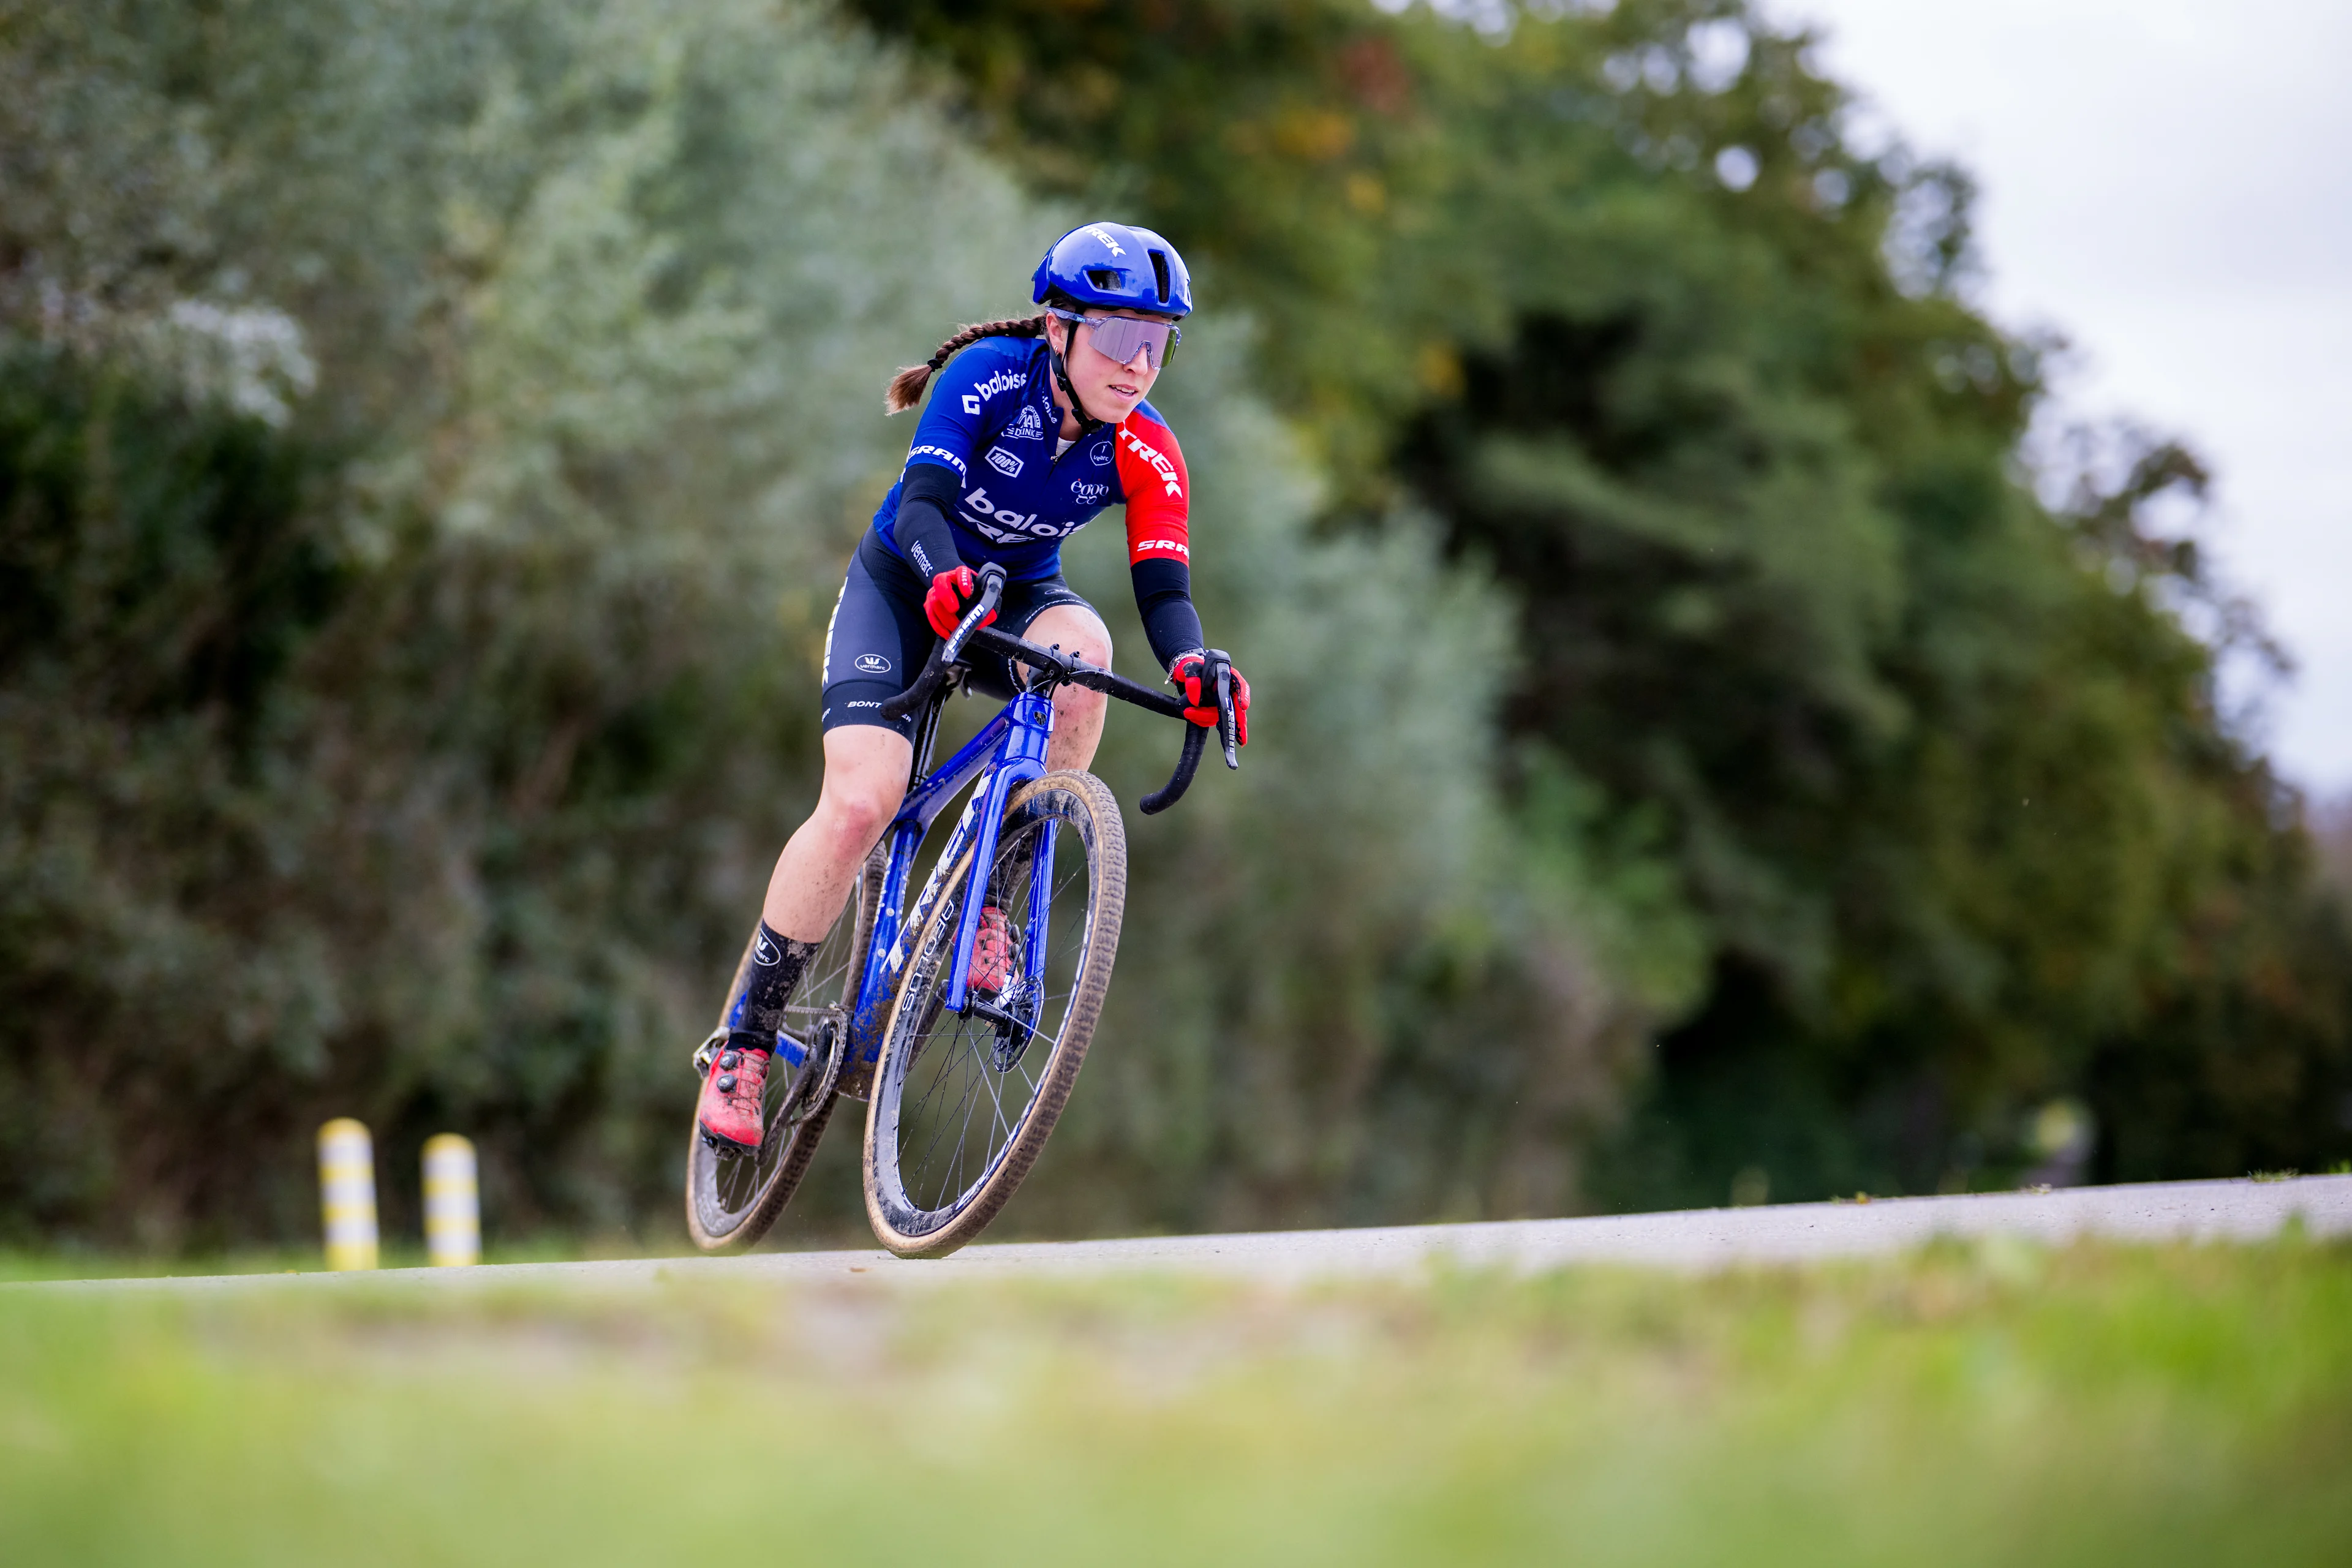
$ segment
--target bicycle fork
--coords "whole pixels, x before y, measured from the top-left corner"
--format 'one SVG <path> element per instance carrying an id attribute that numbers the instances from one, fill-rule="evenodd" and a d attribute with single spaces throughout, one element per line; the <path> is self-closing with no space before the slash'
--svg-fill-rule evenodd
<path id="1" fill-rule="evenodd" d="M 914 855 L 932 818 L 925 809 L 937 795 L 920 788 L 892 827 L 890 861 L 868 964 L 852 1028 L 853 1060 L 870 1065 L 878 1059 L 884 1029 L 914 942 L 919 938 L 955 868 L 969 847 L 973 867 L 964 889 L 944 1007 L 960 1014 L 967 1008 L 970 966 L 1006 802 L 1014 787 L 1043 775 L 1053 721 L 1050 695 L 1022 692 L 1007 710 L 1005 731 L 992 744 L 987 773 L 961 815 L 946 847 L 910 909 L 902 902 Z M 1051 843 L 1047 835 L 1031 891 L 1028 929 L 1037 929 L 1050 889 Z M 1031 943 L 1024 977 L 1034 985 L 1042 977 L 1042 943 Z M 961 773 L 952 762 L 933 778 Z M 985 731 L 974 743 L 990 740 Z"/>

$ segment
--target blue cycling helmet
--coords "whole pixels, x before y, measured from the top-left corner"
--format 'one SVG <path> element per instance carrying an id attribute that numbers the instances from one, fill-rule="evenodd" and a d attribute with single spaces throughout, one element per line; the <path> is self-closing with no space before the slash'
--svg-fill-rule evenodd
<path id="1" fill-rule="evenodd" d="M 1140 310 L 1181 318 L 1192 310 L 1188 271 L 1180 255 L 1169 242 L 1152 230 L 1112 222 L 1087 224 L 1068 232 L 1049 249 L 1034 275 L 1033 302 L 1044 303 L 1055 293 L 1085 305 Z"/>

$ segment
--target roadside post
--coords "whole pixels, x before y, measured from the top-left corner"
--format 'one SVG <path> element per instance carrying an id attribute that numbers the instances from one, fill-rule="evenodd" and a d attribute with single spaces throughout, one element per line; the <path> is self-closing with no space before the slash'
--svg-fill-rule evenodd
<path id="1" fill-rule="evenodd" d="M 429 1138 L 423 1149 L 425 1231 L 429 1262 L 435 1266 L 467 1266 L 480 1262 L 480 1231 L 477 1155 L 471 1142 L 460 1135 L 446 1133 Z"/>
<path id="2" fill-rule="evenodd" d="M 378 1264 L 378 1228 L 371 1135 L 365 1126 L 352 1118 L 339 1118 L 323 1124 L 318 1135 L 322 1215 L 327 1267 L 332 1270 L 374 1269 Z"/>

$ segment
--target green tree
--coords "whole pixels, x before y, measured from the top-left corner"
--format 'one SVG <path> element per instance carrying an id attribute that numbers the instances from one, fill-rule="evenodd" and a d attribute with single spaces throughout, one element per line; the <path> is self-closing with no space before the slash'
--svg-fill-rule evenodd
<path id="1" fill-rule="evenodd" d="M 1781 1195 L 2005 1179 L 2023 1163 L 2020 1119 L 2051 1095 L 2089 1095 L 2104 1126 L 2102 1171 L 2186 1174 L 2337 1157 L 2347 1068 L 2344 932 L 2317 900 L 2293 801 L 2214 710 L 2214 651 L 2182 619 L 2205 592 L 2194 556 L 2164 546 L 2145 514 L 2158 493 L 2201 489 L 2193 458 L 2153 447 L 2122 481 L 2052 509 L 2018 473 L 2039 391 L 2038 344 L 2007 339 L 1969 305 L 1970 184 L 1964 172 L 1849 141 L 1844 90 L 1806 63 L 1806 38 L 1718 0 L 1633 0 L 1596 14 L 1496 5 L 1485 32 L 1414 9 L 1252 0 L 1134 6 L 943 3 L 865 7 L 951 62 L 982 120 L 1035 179 L 1134 206 L 1206 258 L 1202 275 L 1265 319 L 1265 376 L 1339 474 L 1328 526 L 1411 500 L 1431 510 L 1451 553 L 1492 572 L 1521 605 L 1502 763 L 1523 839 L 1625 844 L 1670 866 L 1675 903 L 1702 931 L 1709 978 L 1698 1006 L 1663 1037 L 1647 1102 L 1597 1162 L 1587 1194 L 1617 1205 L 1719 1201 L 1732 1171 L 1761 1164 Z"/>
<path id="2" fill-rule="evenodd" d="M 767 5 L 250 5 L 199 10 L 121 2 L 13 9 L 3 40 L 11 101 L 5 592 L 29 605 L 0 664 L 0 887 L 1 1209 L 14 1226 L 156 1244 L 309 1231 L 309 1131 L 329 1113 L 362 1115 L 396 1172 L 430 1131 L 458 1126 L 481 1143 L 494 1225 L 672 1223 L 696 1041 L 774 852 L 816 784 L 814 670 L 843 560 L 904 451 L 878 389 L 960 320 L 1003 313 L 1060 222 L 970 147 L 892 57 L 814 9 Z M 1242 325 L 1200 331 L 1167 391 L 1200 475 L 1202 605 L 1258 679 L 1266 722 L 1239 780 L 1206 783 L 1179 817 L 1139 827 L 1138 926 L 1102 1063 L 1027 1213 L 1065 1228 L 1484 1203 L 1505 1147 L 1530 1150 L 1508 1202 L 1557 1207 L 1573 1190 L 1555 1154 L 1564 1121 L 1606 1119 L 1621 1051 L 1669 982 L 1604 956 L 1625 940 L 1568 847 L 1533 878 L 1507 863 L 1489 762 L 1505 613 L 1479 575 L 1444 568 L 1433 531 L 1407 517 L 1349 538 L 1313 538 L 1320 478 L 1246 383 Z M 1515 1007 L 1514 1067 L 1466 1088 L 1490 1131 L 1414 1143 L 1390 1058 Z M 1126 794 L 1157 780 L 1175 737 L 1127 721 L 1104 763 Z M 1138 651 L 1112 540 L 1080 548 L 1076 566 Z M 854 1224 L 854 1180 L 836 1172 L 803 1211 Z M 1507 926 L 1481 912 L 1502 887 L 1531 914 Z M 1552 1009 L 1544 975 L 1598 977 Z M 1530 1074 L 1552 1085 L 1505 1126 Z M 410 1190 L 386 1180 L 395 1227 Z"/>
<path id="3" fill-rule="evenodd" d="M 676 26 L 657 6 L 333 5 L 26 7 L 10 16 L 8 69 L 34 84 L 10 175 L 68 191 L 48 207 L 14 201 L 8 548 L 10 596 L 64 605 L 13 637 L 6 668 L 9 918 L 0 1058 L 14 1086 L 0 1194 L 17 1225 L 163 1239 L 307 1231 L 309 1128 L 339 1110 L 375 1124 L 395 1170 L 437 1126 L 462 1125 L 483 1142 L 494 1215 L 616 1226 L 668 1203 L 690 1082 L 681 1063 L 782 833 L 814 789 L 808 674 L 846 541 L 895 461 L 890 432 L 866 397 L 918 339 L 993 302 L 979 279 L 1019 274 L 1039 226 L 1008 181 L 959 149 L 886 58 L 814 12 L 735 4 Z M 126 208 L 105 225 L 78 224 L 79 170 L 165 189 L 185 165 L 207 173 L 159 237 Z M 332 593 L 289 594 L 230 546 L 304 563 Z M 120 691 L 148 667 L 171 705 Z M 191 614 L 228 626 L 211 644 L 182 633 Z M 284 352 L 244 369 L 238 353 L 256 335 Z M 204 672 L 253 647 L 236 684 Z"/>

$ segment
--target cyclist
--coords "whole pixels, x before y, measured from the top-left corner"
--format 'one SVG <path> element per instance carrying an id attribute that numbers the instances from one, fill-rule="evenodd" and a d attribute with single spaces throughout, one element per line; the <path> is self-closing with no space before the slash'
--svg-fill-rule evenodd
<path id="1" fill-rule="evenodd" d="M 781 852 L 766 894 L 742 1013 L 706 1078 L 697 1120 L 719 1152 L 755 1152 L 762 1140 L 761 1094 L 776 1031 L 802 971 L 838 917 L 865 859 L 896 815 L 911 773 L 914 716 L 887 721 L 878 709 L 907 688 L 980 595 L 974 565 L 997 562 L 1009 578 L 993 620 L 1008 632 L 1110 666 L 1112 642 L 1100 616 L 1060 575 L 1059 544 L 1108 506 L 1124 502 L 1132 584 L 1148 642 L 1199 725 L 1216 723 L 1216 695 L 1204 666 L 1204 637 L 1190 593 L 1187 472 L 1173 434 L 1145 398 L 1181 336 L 1177 322 L 1192 309 L 1188 273 L 1173 246 L 1150 230 L 1105 221 L 1074 228 L 1049 249 L 1032 278 L 1039 314 L 967 326 L 888 384 L 887 412 L 910 409 L 930 387 L 901 477 L 884 499 L 849 565 L 826 637 L 822 692 L 825 773 L 819 804 Z M 1056 689 L 1049 770 L 1085 769 L 1096 752 L 1107 708 L 1103 695 L 1067 684 Z M 987 910 L 974 951 L 975 984 L 1000 983 L 1009 947 L 1001 913 Z M 1009 696 L 1013 671 L 974 663 L 974 685 Z M 1234 673 L 1239 739 L 1246 743 L 1247 684 Z"/>

